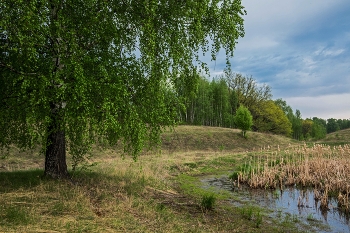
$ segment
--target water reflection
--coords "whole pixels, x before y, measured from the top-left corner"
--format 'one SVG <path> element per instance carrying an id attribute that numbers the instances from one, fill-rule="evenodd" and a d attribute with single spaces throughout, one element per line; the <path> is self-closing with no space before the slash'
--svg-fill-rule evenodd
<path id="1" fill-rule="evenodd" d="M 295 187 L 289 187 L 282 190 L 270 190 L 250 189 L 243 186 L 234 188 L 227 177 L 221 177 L 219 178 L 206 178 L 202 180 L 204 186 L 208 187 L 208 186 L 231 191 L 235 196 L 239 198 L 239 201 L 231 201 L 235 204 L 239 205 L 239 203 L 246 201 L 269 209 L 276 210 L 272 215 L 277 216 L 278 212 L 288 213 L 292 215 L 298 215 L 306 223 L 311 220 L 317 220 L 329 225 L 330 231 L 321 230 L 317 232 L 350 232 L 349 215 L 339 210 L 337 204 L 336 199 L 332 198 L 328 199 L 328 209 L 324 209 L 320 208 L 320 201 L 314 199 L 314 191 L 309 189 L 299 189 Z"/>

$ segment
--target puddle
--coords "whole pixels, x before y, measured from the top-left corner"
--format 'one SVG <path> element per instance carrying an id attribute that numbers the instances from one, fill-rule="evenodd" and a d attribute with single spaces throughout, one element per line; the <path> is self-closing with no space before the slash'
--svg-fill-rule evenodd
<path id="1" fill-rule="evenodd" d="M 227 177 L 222 177 L 218 178 L 208 177 L 201 180 L 204 188 L 209 188 L 209 187 L 221 190 L 226 190 L 232 192 L 233 197 L 231 201 L 233 205 L 239 206 L 248 203 L 272 210 L 272 212 L 270 216 L 275 218 L 283 213 L 284 215 L 297 216 L 302 223 L 312 226 L 316 232 L 350 232 L 349 214 L 348 216 L 338 210 L 336 200 L 334 199 L 329 199 L 329 211 L 321 211 L 319 202 L 315 202 L 313 190 L 303 190 L 295 188 L 287 188 L 282 191 L 278 190 L 269 190 L 251 189 L 244 187 L 234 189 Z M 323 227 L 317 229 L 317 225 L 326 225 L 326 229 Z"/>

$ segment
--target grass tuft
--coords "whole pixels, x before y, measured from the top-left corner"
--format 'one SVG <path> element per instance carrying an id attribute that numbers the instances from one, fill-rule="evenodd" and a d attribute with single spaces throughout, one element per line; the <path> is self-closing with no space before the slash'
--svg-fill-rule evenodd
<path id="1" fill-rule="evenodd" d="M 216 201 L 216 195 L 213 193 L 205 193 L 204 195 L 203 193 L 201 200 L 200 205 L 202 209 L 206 211 L 211 210 L 213 209 Z"/>

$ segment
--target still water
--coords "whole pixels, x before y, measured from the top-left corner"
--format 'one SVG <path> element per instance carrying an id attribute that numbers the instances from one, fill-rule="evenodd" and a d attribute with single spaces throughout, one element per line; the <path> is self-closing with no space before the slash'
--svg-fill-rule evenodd
<path id="1" fill-rule="evenodd" d="M 329 199 L 329 211 L 322 211 L 320 208 L 320 203 L 315 201 L 313 190 L 304 190 L 293 187 L 286 188 L 283 190 L 272 190 L 250 189 L 246 187 L 242 187 L 233 189 L 231 182 L 225 177 L 216 178 L 214 177 L 206 177 L 201 180 L 205 188 L 211 187 L 211 188 L 227 190 L 232 192 L 234 198 L 231 201 L 233 205 L 242 205 L 245 203 L 253 204 L 265 208 L 272 210 L 271 217 L 275 217 L 282 214 L 281 213 L 299 217 L 297 218 L 305 224 L 313 224 L 315 232 L 340 232 L 345 233 L 350 232 L 349 216 L 338 210 L 337 204 L 335 199 Z M 327 226 L 318 228 L 317 225 Z"/>

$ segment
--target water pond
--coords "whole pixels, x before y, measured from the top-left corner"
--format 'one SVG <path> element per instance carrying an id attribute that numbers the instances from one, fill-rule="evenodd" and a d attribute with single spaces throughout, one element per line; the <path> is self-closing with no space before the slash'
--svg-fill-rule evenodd
<path id="1" fill-rule="evenodd" d="M 323 211 L 320 208 L 320 203 L 315 201 L 313 190 L 304 190 L 293 187 L 285 188 L 283 191 L 279 190 L 270 190 L 250 189 L 246 187 L 234 188 L 227 177 L 223 176 L 224 177 L 205 177 L 201 179 L 204 188 L 213 188 L 217 190 L 226 190 L 232 192 L 232 199 L 229 199 L 233 205 L 240 206 L 248 204 L 257 205 L 263 208 L 267 208 L 271 210 L 270 217 L 276 218 L 282 215 L 296 217 L 301 224 L 308 225 L 314 232 L 350 232 L 350 227 L 349 216 L 338 210 L 335 199 L 329 199 L 329 210 Z"/>

